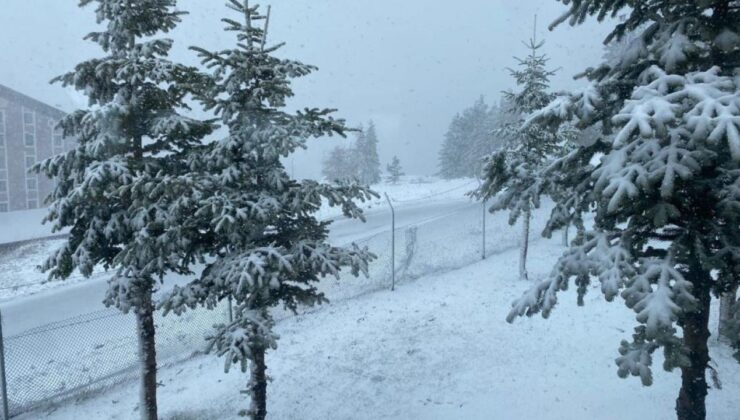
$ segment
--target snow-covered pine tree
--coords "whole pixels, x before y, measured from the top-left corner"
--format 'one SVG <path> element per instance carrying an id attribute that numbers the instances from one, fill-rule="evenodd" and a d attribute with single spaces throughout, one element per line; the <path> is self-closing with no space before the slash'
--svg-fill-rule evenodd
<path id="1" fill-rule="evenodd" d="M 492 135 L 494 128 L 492 124 L 494 115 L 492 108 L 487 105 L 483 96 L 481 95 L 472 106 L 462 112 L 465 146 L 463 150 L 462 159 L 460 163 L 461 167 L 461 173 L 466 177 L 479 177 L 483 166 L 483 161 L 482 157 L 491 153 L 496 147 L 495 137 Z"/>
<path id="2" fill-rule="evenodd" d="M 354 155 L 351 149 L 341 146 L 337 146 L 332 149 L 328 156 L 322 163 L 322 174 L 327 180 L 332 181 L 352 179 L 357 179 L 357 169 L 353 159 Z"/>
<path id="3" fill-rule="evenodd" d="M 173 29 L 184 12 L 175 10 L 175 0 L 81 0 L 80 7 L 96 3 L 96 16 L 102 30 L 88 34 L 85 38 L 100 45 L 106 55 L 81 62 L 74 70 L 51 81 L 75 88 L 88 96 L 90 107 L 72 112 L 59 123 L 66 137 L 76 137 L 77 145 L 73 150 L 42 161 L 34 168 L 55 180 L 55 189 L 47 200 L 51 207 L 44 221 L 53 222 L 55 232 L 68 227 L 70 233 L 66 243 L 42 265 L 52 279 L 65 279 L 77 268 L 84 276 L 90 276 L 95 265 L 114 270 L 104 300 L 105 304 L 136 315 L 142 370 L 140 413 L 143 419 L 157 420 L 155 332 L 153 318 L 152 291 L 167 272 L 188 274 L 193 244 L 187 238 L 191 234 L 185 221 L 190 211 L 179 199 L 180 190 L 189 188 L 178 177 L 188 171 L 187 154 L 190 149 L 199 145 L 203 137 L 212 131 L 211 123 L 196 121 L 181 115 L 187 107 L 183 101 L 191 86 L 203 80 L 196 70 L 166 60 L 173 41 L 155 37 Z"/>
<path id="4" fill-rule="evenodd" d="M 438 175 L 445 179 L 453 179 L 463 177 L 463 170 L 462 159 L 465 149 L 465 138 L 463 128 L 462 115 L 458 113 L 453 118 L 445 135 L 443 143 L 439 153 L 438 163 L 439 169 Z"/>
<path id="5" fill-rule="evenodd" d="M 446 179 L 479 176 L 482 165 L 482 158 L 497 148 L 496 138 L 492 135 L 493 123 L 497 114 L 494 111 L 495 107 L 489 107 L 481 95 L 472 106 L 467 108 L 461 113 L 456 115 L 451 122 L 439 154 L 439 175 Z"/>
<path id="6" fill-rule="evenodd" d="M 380 182 L 381 178 L 381 174 L 380 163 L 377 148 L 378 140 L 375 126 L 372 120 L 370 121 L 367 129 L 361 130 L 358 134 L 353 148 L 354 156 L 354 163 L 357 169 L 357 175 L 359 180 L 366 185 L 371 185 Z"/>
<path id="7" fill-rule="evenodd" d="M 562 207 L 581 212 L 592 206 L 596 209 L 594 226 L 575 239 L 546 280 L 534 287 L 515 302 L 507 320 L 539 312 L 547 318 L 557 301 L 558 292 L 567 288 L 571 278 L 575 278 L 580 302 L 591 280 L 597 278 L 608 301 L 619 295 L 636 314 L 638 323 L 631 342 L 622 341 L 617 361 L 619 376 L 638 375 L 646 386 L 652 383 L 651 365 L 654 352 L 664 349 L 664 369 L 681 368 L 682 384 L 675 406 L 679 420 L 706 419 L 709 318 L 711 295 L 725 296 L 740 283 L 740 64 L 739 5 L 735 0 L 699 1 L 654 0 L 646 1 L 593 0 L 563 1 L 570 9 L 557 23 L 580 24 L 591 15 L 601 18 L 627 12 L 628 18 L 615 26 L 605 42 L 611 42 L 634 30 L 637 34 L 619 58 L 583 73 L 593 83 L 581 92 L 559 97 L 531 120 L 550 123 L 576 118 L 583 127 L 601 122 L 606 133 L 602 141 L 578 149 L 555 163 L 541 174 L 562 173 L 580 204 Z M 740 312 L 736 309 L 729 331 L 734 344 L 740 348 Z M 553 213 L 552 223 L 558 224 L 558 214 Z"/>
<path id="8" fill-rule="evenodd" d="M 267 370 L 266 351 L 276 348 L 278 338 L 273 329 L 272 309 L 280 304 L 290 310 L 322 303 L 326 300 L 315 284 L 326 276 L 337 276 L 345 267 L 354 276 L 367 272 L 368 262 L 374 257 L 367 249 L 356 246 L 334 247 L 327 242 L 329 222 L 317 220 L 315 214 L 324 202 L 341 207 L 347 217 L 362 218 L 362 211 L 353 200 L 364 200 L 375 194 L 359 184 L 347 181 L 334 184 L 324 184 L 309 180 L 298 181 L 290 178 L 280 159 L 305 146 L 308 139 L 346 133 L 345 122 L 331 117 L 333 110 L 313 108 L 295 112 L 285 110 L 286 100 L 293 95 L 290 80 L 312 73 L 316 68 L 293 60 L 277 58 L 275 53 L 283 44 L 267 45 L 267 17 L 245 1 L 231 0 L 226 5 L 240 14 L 238 19 L 225 18 L 226 30 L 237 35 L 236 48 L 213 52 L 194 47 L 206 66 L 212 69 L 212 80 L 197 97 L 207 110 L 212 110 L 228 130 L 227 137 L 212 143 L 204 150 L 191 156 L 192 194 L 182 199 L 197 201 L 197 230 L 202 232 L 201 241 L 206 250 L 205 267 L 200 276 L 184 287 L 176 287 L 161 300 L 160 307 L 178 314 L 201 305 L 211 307 L 227 299 L 233 300 L 233 321 L 216 326 L 209 339 L 209 350 L 225 358 L 225 370 L 236 364 L 249 375 L 246 393 L 252 398 L 247 414 L 253 419 L 264 419 L 266 415 Z"/>
<path id="9" fill-rule="evenodd" d="M 559 151 L 562 140 L 557 132 L 544 124 L 525 124 L 525 116 L 544 107 L 554 98 L 548 90 L 550 77 L 555 73 L 546 68 L 549 59 L 538 51 L 544 45 L 544 41 L 539 42 L 533 37 L 526 45 L 531 51 L 525 59 L 517 59 L 520 69 L 510 69 L 511 74 L 520 88 L 519 92 L 510 91 L 504 92 L 505 99 L 511 106 L 511 112 L 520 117 L 496 129 L 495 134 L 507 140 L 503 148 L 486 157 L 483 172 L 483 182 L 473 195 L 486 200 L 491 199 L 490 212 L 510 210 L 509 224 L 514 224 L 520 217 L 522 221 L 522 233 L 520 251 L 519 275 L 521 279 L 528 279 L 526 266 L 529 238 L 529 225 L 533 208 L 539 207 L 542 182 L 538 173 Z"/>
<path id="10" fill-rule="evenodd" d="M 388 173 L 388 179 L 387 177 L 388 182 L 395 184 L 399 181 L 400 177 L 404 175 L 404 173 L 399 160 L 397 156 L 394 156 L 391 163 L 387 165 L 386 169 Z"/>

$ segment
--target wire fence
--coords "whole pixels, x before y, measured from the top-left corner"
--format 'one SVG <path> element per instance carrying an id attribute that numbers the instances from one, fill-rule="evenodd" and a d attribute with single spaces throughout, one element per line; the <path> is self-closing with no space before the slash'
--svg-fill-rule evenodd
<path id="1" fill-rule="evenodd" d="M 136 322 L 133 314 L 123 314 L 116 309 L 106 309 L 34 328 L 19 334 L 4 338 L 5 362 L 9 417 L 70 397 L 80 397 L 121 382 L 135 378 L 138 372 L 138 343 L 136 333 Z M 186 313 L 179 317 L 165 317 L 155 314 L 157 356 L 159 365 L 164 366 L 179 362 L 203 351 L 205 344 L 204 337 L 214 324 L 228 321 L 227 305 L 223 304 L 213 310 L 199 310 Z"/>
<path id="2" fill-rule="evenodd" d="M 7 401 L 10 417 L 67 399 L 85 397 L 112 385 L 133 379 L 138 375 L 138 350 L 134 315 L 125 315 L 114 309 L 107 309 L 44 325 L 4 338 Z M 481 203 L 466 203 L 453 210 L 430 215 L 399 226 L 393 232 L 390 228 L 353 242 L 367 247 L 378 256 L 370 265 L 369 276 L 328 278 L 320 282 L 319 289 L 332 301 L 341 301 L 390 287 L 393 270 L 398 285 L 430 275 L 455 269 L 480 261 L 484 247 L 482 239 L 485 225 L 485 248 L 488 255 L 504 252 L 518 246 L 520 231 L 509 226 L 505 214 L 487 215 L 484 225 Z M 204 338 L 214 324 L 228 321 L 228 306 L 225 302 L 212 310 L 200 309 L 187 312 L 181 316 L 155 316 L 158 365 L 162 367 L 180 362 L 204 351 L 206 345 Z M 279 320 L 292 315 L 282 310 L 276 310 L 275 317 Z M 515 273 L 516 261 L 512 261 L 509 268 Z M 391 248 L 394 236 L 396 246 L 394 254 Z M 532 232 L 536 232 L 542 226 L 532 226 Z M 395 264 L 390 265 L 395 254 Z"/>

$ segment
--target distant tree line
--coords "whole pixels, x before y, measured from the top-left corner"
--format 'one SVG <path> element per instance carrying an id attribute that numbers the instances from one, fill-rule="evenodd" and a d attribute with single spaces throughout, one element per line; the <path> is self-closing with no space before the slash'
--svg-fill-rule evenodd
<path id="1" fill-rule="evenodd" d="M 505 100 L 501 104 L 489 106 L 481 95 L 474 104 L 454 116 L 445 135 L 443 144 L 439 153 L 439 176 L 448 179 L 479 176 L 483 163 L 482 158 L 501 148 L 504 142 L 503 134 L 494 134 L 497 128 L 513 120 L 516 116 L 511 107 Z"/>
<path id="2" fill-rule="evenodd" d="M 338 146 L 334 148 L 323 162 L 322 175 L 329 180 L 337 180 L 354 179 L 365 185 L 372 185 L 381 181 L 381 166 L 377 150 L 378 140 L 375 124 L 371 121 L 366 129 L 360 128 L 357 132 L 353 143 L 350 147 Z"/>

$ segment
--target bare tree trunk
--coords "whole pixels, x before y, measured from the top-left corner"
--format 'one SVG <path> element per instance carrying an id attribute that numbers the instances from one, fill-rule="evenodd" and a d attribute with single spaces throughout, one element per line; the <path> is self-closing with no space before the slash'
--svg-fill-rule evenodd
<path id="1" fill-rule="evenodd" d="M 526 268 L 526 263 L 528 251 L 529 234 L 531 213 L 531 209 L 528 208 L 524 213 L 522 221 L 522 234 L 520 251 L 519 272 L 519 276 L 521 280 L 528 280 L 528 274 Z"/>
<path id="2" fill-rule="evenodd" d="M 153 317 L 154 309 L 152 298 L 151 289 L 148 287 L 142 290 L 142 298 L 141 307 L 136 311 L 137 321 L 137 327 L 139 343 L 139 352 L 141 367 L 141 384 L 140 407 L 142 420 L 157 420 L 157 397 L 156 399 L 157 377 L 156 352 L 155 345 L 155 330 Z"/>
<path id="3" fill-rule="evenodd" d="M 729 324 L 732 319 L 734 313 L 735 305 L 739 304 L 736 297 L 738 288 L 737 284 L 730 290 L 720 297 L 719 323 L 719 338 L 730 338 Z"/>
<path id="4" fill-rule="evenodd" d="M 562 236 L 563 246 L 568 247 L 569 245 L 569 237 L 568 239 L 569 233 L 569 227 L 570 226 L 566 225 L 563 230 Z"/>
<path id="5" fill-rule="evenodd" d="M 267 385 L 265 355 L 265 348 L 261 346 L 255 346 L 251 349 L 253 354 L 253 358 L 250 369 L 250 380 L 248 386 L 249 392 L 251 399 L 251 406 L 249 412 L 250 420 L 264 420 L 266 416 L 266 393 Z"/>
<path id="6" fill-rule="evenodd" d="M 711 299 L 709 274 L 700 269 L 695 269 L 693 273 L 693 286 L 692 293 L 697 300 L 697 306 L 695 311 L 684 314 L 682 318 L 683 338 L 684 344 L 689 352 L 690 366 L 682 367 L 682 385 L 676 403 L 676 411 L 678 420 L 706 420 L 705 400 L 708 390 L 706 379 L 706 370 L 709 362 L 708 341 L 710 334 L 708 324 Z"/>

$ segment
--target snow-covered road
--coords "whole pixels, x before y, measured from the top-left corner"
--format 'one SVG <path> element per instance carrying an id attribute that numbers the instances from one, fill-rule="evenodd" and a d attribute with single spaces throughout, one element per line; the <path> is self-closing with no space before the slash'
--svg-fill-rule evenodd
<path id="1" fill-rule="evenodd" d="M 102 301 L 107 285 L 108 274 L 100 273 L 89 279 L 60 287 L 51 288 L 32 295 L 18 297 L 2 304 L 3 327 L 5 336 L 12 336 L 33 328 L 64 319 L 71 318 L 104 309 Z M 413 224 L 425 223 L 440 217 L 457 213 L 464 213 L 466 217 L 471 217 L 468 212 L 480 212 L 480 205 L 461 197 L 455 200 L 425 201 L 416 201 L 408 203 L 396 203 L 396 227 L 400 228 Z M 337 244 L 344 244 L 370 237 L 390 230 L 391 222 L 391 212 L 387 206 L 377 206 L 366 211 L 366 223 L 342 218 L 335 220 L 331 227 L 331 240 Z M 188 278 L 174 275 L 166 278 L 163 288 L 168 288 L 175 284 L 187 282 Z"/>

